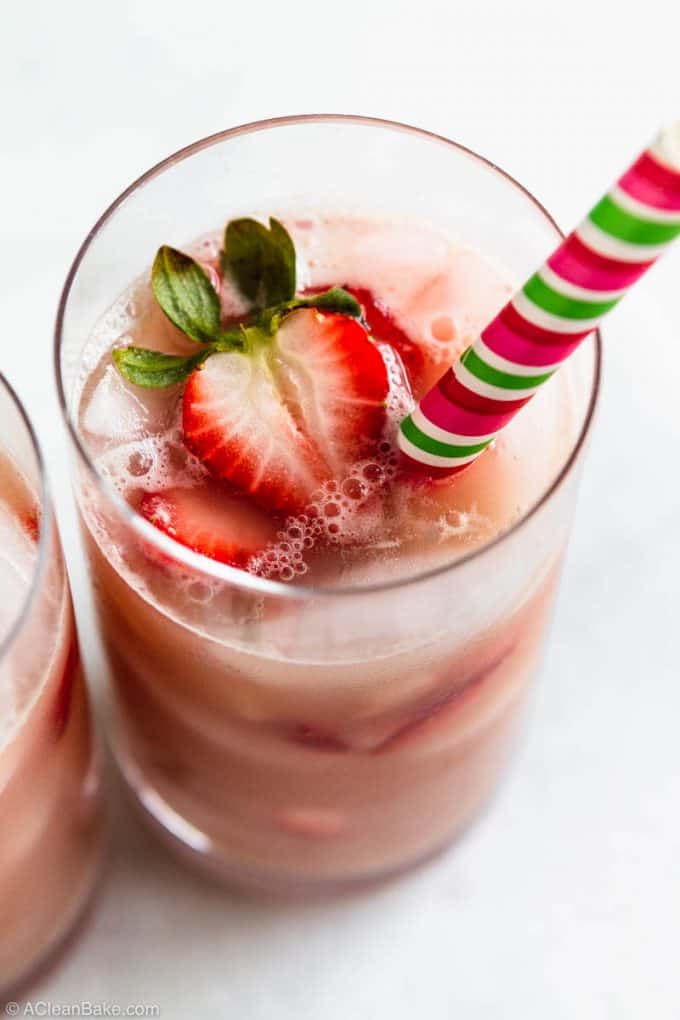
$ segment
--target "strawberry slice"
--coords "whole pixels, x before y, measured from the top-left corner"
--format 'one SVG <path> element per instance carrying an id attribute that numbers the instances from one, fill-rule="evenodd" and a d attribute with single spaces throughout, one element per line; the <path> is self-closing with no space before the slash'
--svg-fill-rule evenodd
<path id="1" fill-rule="evenodd" d="M 375 339 L 389 344 L 397 351 L 406 369 L 411 387 L 415 393 L 419 391 L 425 367 L 425 358 L 421 347 L 411 339 L 408 335 L 398 324 L 388 307 L 376 298 L 372 291 L 366 288 L 345 285 L 345 289 L 359 301 L 370 332 Z"/>
<path id="2" fill-rule="evenodd" d="M 269 510 L 288 513 L 300 512 L 307 506 L 322 483 L 341 474 L 346 467 L 364 454 L 382 433 L 388 389 L 387 370 L 380 354 L 359 322 L 341 314 L 323 314 L 313 309 L 300 309 L 285 317 L 274 338 L 255 339 L 247 352 L 232 351 L 213 355 L 189 377 L 183 397 L 183 427 L 185 443 L 208 468 Z"/>
<path id="3" fill-rule="evenodd" d="M 140 504 L 140 513 L 155 526 L 182 544 L 197 552 L 224 563 L 243 567 L 251 557 L 262 550 L 275 536 L 278 524 L 256 508 L 248 505 L 242 498 L 213 483 L 197 488 L 172 488 L 159 493 L 145 493 Z"/>

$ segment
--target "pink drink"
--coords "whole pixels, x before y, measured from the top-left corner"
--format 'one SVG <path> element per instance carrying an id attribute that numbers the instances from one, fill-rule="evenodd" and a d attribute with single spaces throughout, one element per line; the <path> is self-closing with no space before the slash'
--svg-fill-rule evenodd
<path id="1" fill-rule="evenodd" d="M 487 801 L 513 744 L 539 656 L 568 529 L 571 490 L 524 525 L 524 534 L 490 547 L 541 501 L 577 443 L 583 416 L 583 365 L 568 368 L 551 382 L 487 453 L 456 480 L 431 481 L 400 474 L 395 431 L 402 415 L 507 299 L 511 283 L 480 254 L 429 226 L 367 217 L 284 216 L 298 255 L 299 290 L 343 285 L 359 297 L 390 378 L 386 418 L 379 443 L 320 489 L 304 511 L 280 515 L 245 497 L 224 502 L 224 487 L 189 450 L 181 435 L 182 387 L 152 392 L 124 381 L 111 363 L 111 348 L 130 343 L 176 354 L 196 350 L 159 310 L 145 273 L 99 321 L 85 350 L 77 396 L 77 427 L 88 456 L 130 507 L 158 526 L 155 530 L 127 517 L 90 478 L 84 478 L 79 500 L 117 702 L 116 750 L 122 767 L 144 808 L 171 837 L 231 880 L 279 886 L 348 882 L 391 873 L 430 855 L 454 838 Z M 217 234 L 189 247 L 217 288 L 226 322 L 244 311 L 235 288 L 219 276 Z M 207 531 L 241 535 L 240 572 L 200 554 Z M 167 526 L 167 503 L 179 492 L 192 526 Z"/>
<path id="2" fill-rule="evenodd" d="M 0 454 L 0 999 L 50 954 L 78 917 L 96 878 L 102 835 L 98 757 L 93 741 L 67 581 L 55 530 L 48 508 L 41 509 L 31 486 L 6 454 Z"/>

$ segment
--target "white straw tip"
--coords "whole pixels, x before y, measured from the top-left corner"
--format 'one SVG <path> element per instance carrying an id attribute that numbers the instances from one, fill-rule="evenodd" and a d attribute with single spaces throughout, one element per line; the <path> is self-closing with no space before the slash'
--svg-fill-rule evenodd
<path id="1" fill-rule="evenodd" d="M 676 172 L 680 172 L 680 120 L 662 131 L 657 138 L 651 148 L 651 152 L 658 161 Z"/>

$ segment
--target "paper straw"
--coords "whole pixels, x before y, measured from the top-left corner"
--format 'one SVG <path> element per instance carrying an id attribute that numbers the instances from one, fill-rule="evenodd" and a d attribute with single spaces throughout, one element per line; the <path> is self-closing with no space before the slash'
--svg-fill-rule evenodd
<path id="1" fill-rule="evenodd" d="M 582 222 L 533 275 L 401 423 L 398 442 L 404 455 L 422 470 L 432 474 L 453 474 L 474 461 L 532 396 L 592 331 L 680 232 L 680 122 L 660 135 L 654 144 L 640 156 Z"/>

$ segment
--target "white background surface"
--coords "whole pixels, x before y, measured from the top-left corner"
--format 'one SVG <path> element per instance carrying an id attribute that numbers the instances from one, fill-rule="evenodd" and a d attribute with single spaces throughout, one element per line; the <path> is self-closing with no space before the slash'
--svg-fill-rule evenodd
<path id="1" fill-rule="evenodd" d="M 611 317 L 606 334 L 606 379 L 550 648 L 528 741 L 493 811 L 445 858 L 394 885 L 344 901 L 291 907 L 240 902 L 179 868 L 120 811 L 110 874 L 92 921 L 62 966 L 34 990 L 33 998 L 68 1004 L 82 1000 L 159 1004 L 164 1019 L 225 1017 L 243 1020 L 412 1020 L 680 1018 L 680 676 L 680 463 L 680 246 Z M 51 329 L 60 286 L 77 245 L 106 204 L 139 173 L 174 149 L 214 130 L 260 117 L 299 112 L 357 112 L 405 120 L 457 139 L 497 161 L 534 191 L 564 226 L 571 226 L 664 120 L 680 117 L 679 21 L 669 0 L 648 0 L 636 15 L 597 0 L 559 5 L 344 0 L 343 4 L 262 2 L 11 2 L 3 0 L 0 36 L 0 262 L 1 368 L 14 381 L 32 414 L 49 460 L 90 671 L 97 673 L 97 659 L 68 487 L 64 437 L 58 422 L 51 370 Z"/>

